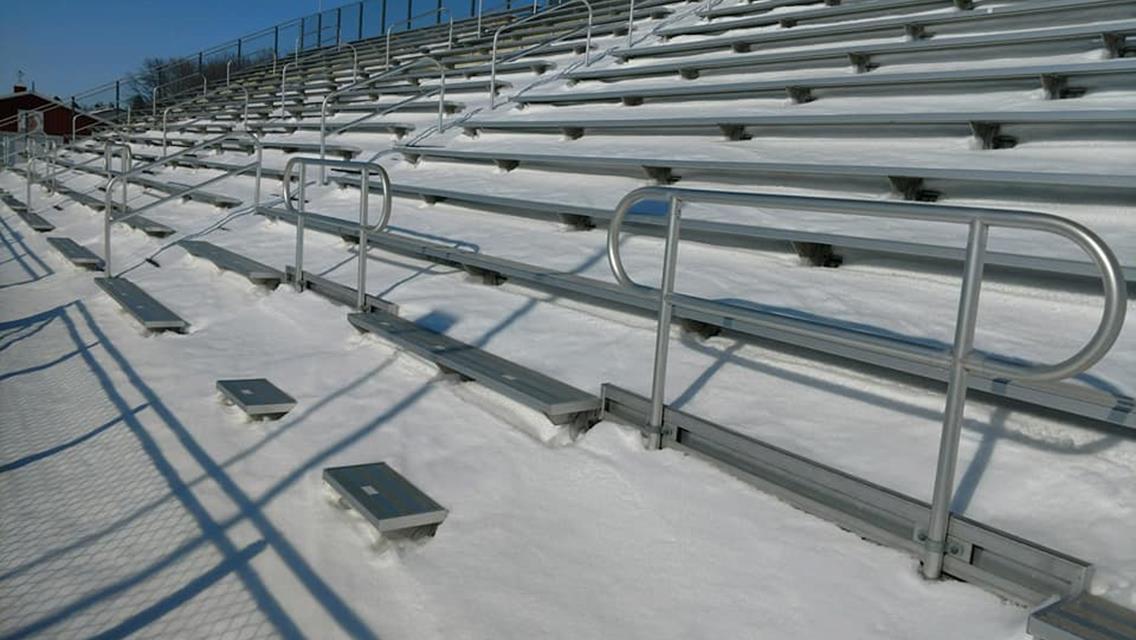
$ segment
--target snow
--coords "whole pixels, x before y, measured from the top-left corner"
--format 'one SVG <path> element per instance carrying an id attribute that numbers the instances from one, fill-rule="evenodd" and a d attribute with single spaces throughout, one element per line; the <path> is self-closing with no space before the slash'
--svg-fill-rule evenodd
<path id="1" fill-rule="evenodd" d="M 1028 610 L 964 583 L 922 581 L 914 557 L 866 541 L 759 491 L 706 462 L 671 450 L 645 451 L 632 428 L 605 421 L 578 437 L 519 404 L 452 376 L 346 323 L 346 308 L 284 285 L 270 293 L 185 253 L 175 241 L 193 235 L 278 268 L 294 261 L 295 227 L 190 201 L 163 205 L 144 214 L 179 231 L 161 241 L 117 224 L 112 230 L 115 267 L 192 323 L 188 335 L 148 335 L 8 209 L 0 205 L 0 583 L 0 634 L 66 637 L 101 633 L 173 637 L 377 637 L 400 638 L 572 637 L 649 638 L 731 637 L 958 638 L 1022 639 Z M 920 499 L 929 498 L 943 404 L 942 389 L 884 377 L 842 363 L 718 337 L 700 340 L 673 332 L 666 398 L 676 407 Z M 1136 607 L 1136 551 L 1129 532 L 1136 513 L 1136 441 L 1124 432 L 976 399 L 967 403 L 955 511 L 1096 564 L 1091 590 L 1125 606 Z M 655 321 L 510 284 L 490 288 L 455 269 L 371 249 L 367 290 L 398 304 L 402 316 L 593 393 L 606 381 L 646 394 Z M 683 243 L 678 290 L 708 299 L 731 299 L 947 343 L 952 335 L 959 276 L 946 270 L 853 256 L 840 270 L 808 268 L 790 254 L 687 243 Z M 425 141 L 457 148 L 505 148 L 555 154 L 770 157 L 788 161 L 821 161 L 828 154 L 870 154 L 872 163 L 1130 172 L 1131 144 L 1112 140 L 1031 141 L 1004 152 L 977 151 L 957 136 L 883 139 L 763 137 L 737 144 L 676 136 L 592 135 L 569 143 L 554 136 L 487 134 L 470 141 L 457 127 Z M 574 232 L 557 223 L 395 198 L 391 232 L 610 282 L 602 231 Z M 1078 347 L 1098 319 L 1099 297 L 1090 286 L 1046 286 L 993 277 L 984 284 L 977 346 L 1038 361 L 1058 359 Z M 451 511 L 435 538 L 424 541 L 380 539 L 357 514 L 337 508 L 319 477 L 324 466 L 386 461 Z M 611 208 L 640 178 L 430 162 L 413 166 L 387 154 L 381 160 L 395 182 Z M 688 217 L 958 244 L 966 230 L 948 225 L 909 227 L 827 216 L 691 206 Z M 1026 201 L 963 190 L 951 203 L 1036 209 L 1070 217 L 1100 232 L 1129 266 L 1136 258 L 1131 202 Z M 1018 91 L 994 90 L 945 96 L 829 97 L 801 108 L 833 112 L 1056 107 Z M 681 115 L 706 112 L 783 112 L 783 100 L 582 107 L 497 108 L 496 117 Z M 299 401 L 296 410 L 277 422 L 251 421 L 219 400 L 216 379 L 265 376 Z M 61 234 L 102 253 L 103 216 L 35 186 L 33 199 Z M 338 238 L 307 232 L 304 269 L 354 287 L 358 251 Z M 1086 382 L 1136 394 L 1136 334 L 1130 326 Z M 657 238 L 626 239 L 623 257 L 636 281 L 655 283 L 663 247 Z M 746 180 L 745 189 L 890 198 L 885 185 L 780 185 Z M 358 191 L 309 186 L 310 210 L 351 220 L 357 215 Z M 991 248 L 1066 257 L 1077 254 L 1050 238 L 998 231 Z M 376 156 L 395 143 L 391 135 L 348 133 L 332 138 Z M 1132 108 L 1132 91 L 1084 97 L 1081 107 Z M 220 174 L 215 170 L 161 169 L 155 177 L 192 184 Z M 248 200 L 253 180 L 237 176 L 209 189 Z M 101 197 L 98 177 L 70 171 L 66 186 Z M 432 115 L 392 113 L 390 119 L 427 129 Z M 682 186 L 736 186 L 720 176 L 697 176 Z M 510 73 L 515 90 L 557 79 Z M 0 186 L 23 197 L 23 179 L 4 171 Z M 487 106 L 481 93 L 454 95 L 474 112 Z M 286 154 L 266 149 L 265 166 L 282 167 Z M 157 199 L 132 186 L 132 207 Z M 243 153 L 220 153 L 211 159 L 247 163 Z M 271 138 L 318 142 L 314 132 Z M 265 197 L 277 196 L 279 182 L 265 180 Z"/>

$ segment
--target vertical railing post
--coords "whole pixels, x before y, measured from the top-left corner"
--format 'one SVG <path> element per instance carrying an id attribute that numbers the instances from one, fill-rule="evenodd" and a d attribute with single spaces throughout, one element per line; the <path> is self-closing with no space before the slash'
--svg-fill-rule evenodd
<path id="1" fill-rule="evenodd" d="M 306 26 L 306 18 L 301 18 L 299 26 L 299 32 L 297 46 L 297 51 L 303 50 L 304 46 L 304 38 Z"/>
<path id="2" fill-rule="evenodd" d="M 317 14 L 317 43 L 316 48 L 318 49 L 322 47 L 323 17 L 322 12 Z"/>
<path id="3" fill-rule="evenodd" d="M 407 20 L 410 21 L 413 16 L 413 0 L 407 0 Z M 413 23 L 409 22 L 407 30 L 413 29 Z"/>
<path id="4" fill-rule="evenodd" d="M 199 73 L 203 73 L 203 51 L 199 51 L 198 58 L 198 71 Z"/>
<path id="5" fill-rule="evenodd" d="M 300 162 L 299 169 L 299 187 L 297 190 L 298 204 L 297 229 L 297 237 L 295 259 L 296 264 L 293 283 L 296 290 L 303 291 L 303 249 L 305 218 L 304 213 L 306 174 L 306 165 Z M 285 175 L 285 179 L 290 179 L 290 175 Z"/>
<path id="6" fill-rule="evenodd" d="M 627 46 L 629 49 L 632 45 L 633 41 L 634 13 L 635 9 L 635 0 L 629 0 L 629 11 L 627 29 L 628 30 L 627 37 Z"/>
<path id="7" fill-rule="evenodd" d="M 358 275 L 356 308 L 361 311 L 365 309 L 366 301 L 366 271 L 368 240 L 368 218 L 369 181 L 370 171 L 369 166 L 364 165 L 361 170 L 359 214 L 360 224 L 358 250 Z"/>
<path id="8" fill-rule="evenodd" d="M 357 36 L 356 40 L 361 40 L 363 36 L 364 15 L 365 3 L 361 1 L 358 5 L 357 26 Z"/>
<path id="9" fill-rule="evenodd" d="M 658 449 L 661 445 L 666 375 L 669 346 L 669 337 L 673 308 L 673 294 L 678 253 L 681 212 L 681 202 L 673 195 L 669 198 L 668 215 L 668 223 L 661 283 L 659 294 L 659 308 L 656 332 L 653 373 L 651 392 L 651 408 L 646 439 L 646 446 L 651 449 Z"/>
<path id="10" fill-rule="evenodd" d="M 380 33 L 385 32 L 387 25 L 387 20 L 388 0 L 381 0 L 381 12 L 380 29 Z"/>
<path id="11" fill-rule="evenodd" d="M 242 38 L 238 38 L 237 42 L 236 53 L 237 65 L 238 69 L 241 68 L 242 62 Z"/>
<path id="12" fill-rule="evenodd" d="M 256 149 L 257 162 L 255 178 L 254 197 L 253 201 L 254 205 L 254 212 L 258 212 L 261 199 L 262 173 L 263 165 L 263 148 L 260 139 L 251 133 L 254 137 Z"/>
<path id="13" fill-rule="evenodd" d="M 27 161 L 25 176 L 26 176 L 25 210 L 29 212 L 33 210 L 32 201 L 32 192 L 31 185 L 34 178 L 34 142 L 30 134 L 25 133 L 25 149 Z"/>
<path id="14" fill-rule="evenodd" d="M 443 6 L 443 0 L 437 0 L 435 12 L 436 20 L 435 25 L 441 24 L 441 18 Z"/>
<path id="15" fill-rule="evenodd" d="M 121 96 L 120 91 L 120 81 L 116 80 L 115 83 L 115 105 L 116 113 L 121 110 L 120 101 Z"/>
<path id="16" fill-rule="evenodd" d="M 275 67 L 276 61 L 279 57 L 279 24 L 274 27 L 274 51 L 273 72 L 275 72 Z"/>
<path id="17" fill-rule="evenodd" d="M 932 497 L 932 504 L 927 530 L 921 538 L 925 549 L 922 572 L 927 579 L 936 579 L 941 575 L 944 553 L 949 552 L 946 541 L 954 490 L 956 466 L 966 398 L 968 373 L 966 361 L 972 349 L 978 310 L 988 229 L 983 221 L 975 219 L 970 223 L 964 270 L 948 378 L 947 395 Z"/>

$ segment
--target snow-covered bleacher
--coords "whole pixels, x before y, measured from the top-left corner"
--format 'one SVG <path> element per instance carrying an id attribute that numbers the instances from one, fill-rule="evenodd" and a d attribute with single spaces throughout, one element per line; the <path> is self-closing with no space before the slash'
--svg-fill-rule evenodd
<path id="1" fill-rule="evenodd" d="M 575 440 L 600 421 L 633 425 L 654 445 L 693 454 L 813 515 L 922 560 L 924 575 L 956 577 L 1033 608 L 1018 617 L 1039 640 L 1136 637 L 1136 550 L 1130 535 L 1136 495 L 1136 332 L 1123 322 L 1136 281 L 1136 81 L 1136 2 L 1116 0 L 818 0 L 684 1 L 569 0 L 530 14 L 517 8 L 253 64 L 203 94 L 172 95 L 67 147 L 34 149 L 0 177 L 4 203 L 75 267 L 106 271 L 98 285 L 148 329 L 184 332 L 168 344 L 206 340 L 213 310 L 196 304 L 194 291 L 246 285 L 214 273 L 230 271 L 274 292 L 280 314 L 310 314 L 280 283 L 354 307 L 344 323 L 508 399 L 493 415 L 532 409 Z M 1068 461 L 1071 452 L 1097 440 L 1115 442 L 1117 450 Z M 1032 366 L 1062 360 L 1089 344 L 1082 360 L 1038 376 Z M 222 298 L 256 306 L 268 294 L 236 288 Z M 992 455 L 1004 466 L 983 478 Z"/>

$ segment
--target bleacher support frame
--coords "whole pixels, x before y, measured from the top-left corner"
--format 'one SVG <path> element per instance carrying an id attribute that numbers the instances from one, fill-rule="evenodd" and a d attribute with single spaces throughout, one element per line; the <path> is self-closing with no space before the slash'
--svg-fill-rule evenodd
<path id="1" fill-rule="evenodd" d="M 973 373 L 1008 381 L 1058 381 L 1081 373 L 1100 360 L 1117 340 L 1125 319 L 1127 291 L 1118 259 L 1102 239 L 1084 226 L 1055 216 L 1028 211 L 949 207 L 910 206 L 904 203 L 873 203 L 812 197 L 655 187 L 644 187 L 627 194 L 619 204 L 609 226 L 607 248 L 610 267 L 617 281 L 625 287 L 642 291 L 654 290 L 632 281 L 623 265 L 620 252 L 622 222 L 633 205 L 644 200 L 666 200 L 668 221 L 657 320 L 650 412 L 644 431 L 650 447 L 659 448 L 662 436 L 666 371 L 670 329 L 675 302 L 674 293 L 682 204 L 692 202 L 748 206 L 765 206 L 890 219 L 967 224 L 969 231 L 955 334 L 948 353 L 938 355 L 936 365 L 949 370 L 946 405 L 930 516 L 922 535 L 924 577 L 938 579 L 942 569 L 967 387 L 967 377 Z M 988 231 L 991 226 L 1052 233 L 1072 242 L 1088 255 L 1100 270 L 1105 301 L 1101 320 L 1089 341 L 1078 351 L 1061 362 L 1044 365 L 1003 364 L 976 354 L 973 348 Z M 890 351 L 893 357 L 905 357 L 897 346 L 877 346 L 882 351 Z"/>

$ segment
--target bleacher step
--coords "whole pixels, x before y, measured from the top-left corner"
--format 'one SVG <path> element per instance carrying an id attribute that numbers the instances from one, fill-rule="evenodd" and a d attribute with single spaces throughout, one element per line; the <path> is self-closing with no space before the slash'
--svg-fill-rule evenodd
<path id="1" fill-rule="evenodd" d="M 221 269 L 239 274 L 255 284 L 275 289 L 285 278 L 285 274 L 279 270 L 208 242 L 193 240 L 182 240 L 178 244 L 184 248 L 187 252 L 196 257 L 208 260 Z"/>
<path id="2" fill-rule="evenodd" d="M 419 532 L 432 537 L 447 515 L 448 511 L 385 463 L 379 462 L 340 467 L 324 468 L 323 480 L 339 494 L 342 504 L 354 509 L 382 533 L 387 534 L 395 532 L 414 534 Z"/>
<path id="3" fill-rule="evenodd" d="M 40 232 L 49 232 L 55 229 L 54 225 L 38 214 L 24 209 L 22 210 L 16 210 L 16 215 L 35 231 Z"/>
<path id="4" fill-rule="evenodd" d="M 1075 597 L 1060 601 L 1041 609 L 1030 616 L 1026 631 L 1037 640 L 1131 640 L 1136 637 L 1136 612 L 1096 596 L 1083 593 Z"/>
<path id="5" fill-rule="evenodd" d="M 47 242 L 74 265 L 89 269 L 102 269 L 103 265 L 102 259 L 85 247 L 79 244 L 70 238 L 64 237 L 47 237 Z"/>
<path id="6" fill-rule="evenodd" d="M 387 313 L 373 311 L 368 313 L 352 313 L 347 318 L 356 328 L 377 334 L 447 370 L 453 371 L 543 413 L 555 424 L 562 424 L 593 420 L 600 406 L 599 398 L 555 379 L 444 335 L 439 334 Z"/>
<path id="7" fill-rule="evenodd" d="M 189 323 L 148 294 L 135 284 L 122 277 L 101 277 L 95 279 L 95 283 L 101 288 L 127 312 L 136 319 L 147 329 L 155 331 L 163 331 L 170 330 L 183 333 L 189 328 Z"/>

